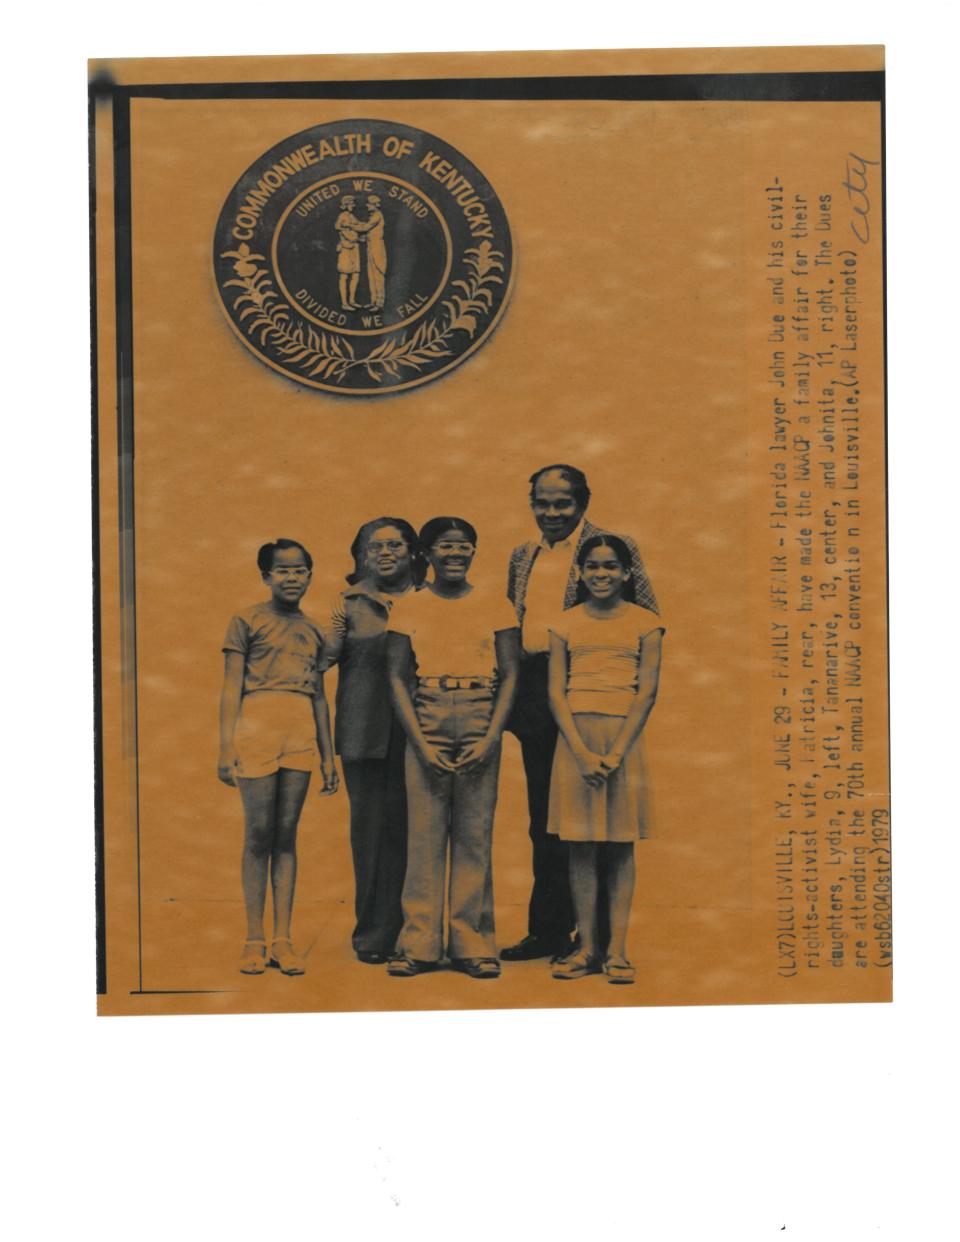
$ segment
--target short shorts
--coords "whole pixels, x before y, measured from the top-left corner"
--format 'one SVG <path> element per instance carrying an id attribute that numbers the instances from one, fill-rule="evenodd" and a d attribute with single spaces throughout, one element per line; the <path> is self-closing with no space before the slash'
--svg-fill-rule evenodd
<path id="1" fill-rule="evenodd" d="M 305 771 L 316 770 L 319 757 L 311 698 L 305 694 L 289 691 L 254 691 L 243 697 L 234 741 L 237 758 L 237 775 L 243 778 L 252 778 L 270 775 L 283 768 Z"/>

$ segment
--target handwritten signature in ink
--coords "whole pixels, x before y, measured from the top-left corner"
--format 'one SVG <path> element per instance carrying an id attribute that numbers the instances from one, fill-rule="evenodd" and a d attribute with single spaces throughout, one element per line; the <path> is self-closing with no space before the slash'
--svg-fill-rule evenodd
<path id="1" fill-rule="evenodd" d="M 871 238 L 869 216 L 871 204 L 868 192 L 868 170 L 880 164 L 880 160 L 870 160 L 851 152 L 846 160 L 846 178 L 842 184 L 846 191 L 855 216 L 850 223 L 851 230 L 856 238 L 863 244 L 867 244 Z"/>

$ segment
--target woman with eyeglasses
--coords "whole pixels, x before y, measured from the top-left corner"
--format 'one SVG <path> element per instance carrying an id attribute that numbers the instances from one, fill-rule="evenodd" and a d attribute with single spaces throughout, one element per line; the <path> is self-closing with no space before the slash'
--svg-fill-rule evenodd
<path id="1" fill-rule="evenodd" d="M 519 654 L 519 634 L 515 613 L 505 596 L 467 581 L 477 544 L 476 529 L 461 517 L 441 516 L 426 523 L 417 536 L 433 574 L 431 581 L 397 605 L 391 614 L 387 637 L 387 664 L 391 692 L 409 743 L 405 760 L 409 819 L 407 868 L 402 897 L 404 920 L 395 955 L 386 967 L 392 976 L 413 976 L 436 968 L 446 951 L 452 968 L 478 979 L 496 978 L 500 972 L 495 936 L 492 883 L 492 828 L 497 795 L 501 737 L 515 694 Z M 443 923 L 445 900 L 449 917 L 446 938 Z"/>
<path id="2" fill-rule="evenodd" d="M 350 806 L 350 834 L 355 880 L 355 923 L 351 942 L 358 960 L 368 965 L 384 964 L 393 951 L 402 922 L 401 898 L 406 862 L 407 812 L 404 767 L 405 735 L 394 713 L 386 674 L 385 633 L 393 605 L 424 577 L 414 528 L 403 519 L 385 516 L 363 523 L 350 547 L 355 569 L 347 576 L 348 585 L 335 601 L 326 631 L 325 669 L 339 663 L 334 742 L 341 759 Z"/>

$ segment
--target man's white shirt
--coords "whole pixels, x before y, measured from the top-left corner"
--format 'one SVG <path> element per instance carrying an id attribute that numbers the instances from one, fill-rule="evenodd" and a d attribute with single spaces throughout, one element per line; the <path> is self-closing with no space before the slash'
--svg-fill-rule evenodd
<path id="1" fill-rule="evenodd" d="M 549 628 L 555 619 L 563 610 L 563 602 L 575 552 L 583 531 L 584 521 L 582 520 L 568 538 L 551 545 L 542 537 L 532 565 L 526 588 L 522 636 L 523 649 L 528 655 L 549 651 Z"/>

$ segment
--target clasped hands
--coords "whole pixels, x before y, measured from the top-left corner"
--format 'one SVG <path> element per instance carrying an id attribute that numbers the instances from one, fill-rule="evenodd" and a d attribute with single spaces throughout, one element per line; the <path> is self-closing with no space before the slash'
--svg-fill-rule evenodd
<path id="1" fill-rule="evenodd" d="M 575 752 L 575 758 L 583 780 L 591 787 L 599 789 L 609 777 L 621 765 L 623 755 L 615 750 L 601 756 L 585 748 Z"/>
<path id="2" fill-rule="evenodd" d="M 497 739 L 485 737 L 465 746 L 456 759 L 450 760 L 444 752 L 428 743 L 422 743 L 417 749 L 418 756 L 425 767 L 435 775 L 460 774 L 469 774 L 477 771 L 491 758 L 497 747 Z"/>

